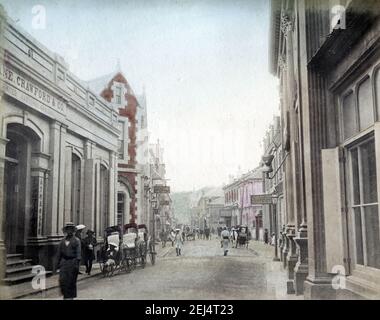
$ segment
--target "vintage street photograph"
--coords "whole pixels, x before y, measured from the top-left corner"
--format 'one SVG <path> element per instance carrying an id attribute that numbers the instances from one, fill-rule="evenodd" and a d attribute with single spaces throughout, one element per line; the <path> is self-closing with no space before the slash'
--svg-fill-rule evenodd
<path id="1" fill-rule="evenodd" d="M 185 315 L 233 317 L 237 312 L 230 300 L 380 300 L 380 64 L 380 0 L 0 0 L 0 300 L 142 300 L 146 302 L 145 316 L 181 317 Z M 174 300 L 199 301 L 184 308 L 162 304 Z"/>

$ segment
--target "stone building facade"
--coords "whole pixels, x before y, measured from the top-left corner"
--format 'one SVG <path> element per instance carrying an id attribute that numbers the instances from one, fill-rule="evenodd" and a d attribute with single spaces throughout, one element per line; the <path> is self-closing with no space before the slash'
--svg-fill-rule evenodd
<path id="1" fill-rule="evenodd" d="M 267 175 L 263 174 L 264 190 L 264 194 L 271 194 L 275 192 L 277 194 L 276 213 L 276 218 L 273 211 L 272 213 L 270 205 L 263 205 L 263 228 L 268 230 L 269 234 L 276 233 L 279 235 L 283 233 L 284 224 L 286 212 L 285 207 L 283 182 L 284 178 L 284 171 L 283 162 L 285 158 L 282 148 L 281 119 L 279 116 L 275 116 L 272 123 L 269 127 L 264 138 L 263 144 L 264 146 L 264 151 L 263 155 L 273 155 L 272 167 L 274 171 Z M 283 258 L 283 253 L 280 257 Z"/>
<path id="2" fill-rule="evenodd" d="M 137 168 L 138 172 L 137 179 L 137 210 L 138 214 L 137 221 L 140 224 L 144 224 L 148 225 L 149 221 L 148 212 L 149 211 L 145 208 L 151 204 L 147 200 L 145 188 L 147 180 L 149 180 L 149 136 L 148 129 L 147 106 L 146 95 L 144 90 L 142 94 L 137 96 L 138 103 L 136 116 L 137 118 L 137 137 L 136 141 L 137 147 Z"/>
<path id="3" fill-rule="evenodd" d="M 262 205 L 255 205 L 251 203 L 251 196 L 257 194 L 263 194 L 263 181 L 261 172 L 258 168 L 242 175 L 223 187 L 224 195 L 224 207 L 221 213 L 221 220 L 223 220 L 227 226 L 245 225 L 249 227 L 253 236 L 257 235 L 257 239 L 259 239 L 262 232 Z"/>
<path id="4" fill-rule="evenodd" d="M 330 299 L 348 297 L 380 298 L 379 223 L 379 208 L 378 203 L 380 188 L 379 160 L 380 154 L 379 134 L 380 56 L 380 18 L 378 1 L 359 1 L 273 0 L 271 23 L 271 72 L 280 78 L 281 113 L 283 138 L 283 149 L 286 153 L 284 189 L 286 206 L 286 238 L 288 281 L 288 292 L 303 293 L 306 298 L 319 298 Z"/>
<path id="5" fill-rule="evenodd" d="M 47 49 L 19 28 L 4 14 L 0 19 L 4 33 L 0 45 L 0 79 L 2 93 L 0 111 L 0 220 L 1 227 L 0 242 L 2 254 L 19 254 L 32 259 L 34 263 L 43 265 L 49 270 L 55 270 L 54 258 L 57 246 L 63 236 L 62 228 L 67 221 L 84 224 L 95 232 L 100 241 L 104 228 L 116 222 L 117 144 L 120 132 L 118 128 L 118 110 L 105 100 L 89 89 L 86 84 L 70 72 L 64 60 Z"/>
<path id="6" fill-rule="evenodd" d="M 166 186 L 170 188 L 167 182 L 166 173 L 166 167 L 163 156 L 164 150 L 158 139 L 157 142 L 149 144 L 149 174 L 150 180 L 149 189 L 153 197 L 150 198 L 155 204 L 150 216 L 149 221 L 151 225 L 151 231 L 153 228 L 153 222 L 155 221 L 154 229 L 155 229 L 156 238 L 159 239 L 159 232 L 162 230 L 170 231 L 173 226 L 174 228 L 172 217 L 172 200 L 169 193 L 154 193 L 154 186 Z"/>

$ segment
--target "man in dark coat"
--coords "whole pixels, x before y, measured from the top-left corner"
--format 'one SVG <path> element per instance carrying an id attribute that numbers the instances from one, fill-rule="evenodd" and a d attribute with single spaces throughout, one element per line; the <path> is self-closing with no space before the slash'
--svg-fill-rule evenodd
<path id="1" fill-rule="evenodd" d="M 94 235 L 94 231 L 90 230 L 87 230 L 87 235 L 82 241 L 83 256 L 85 267 L 86 265 L 86 272 L 89 276 L 91 273 L 92 265 L 93 261 L 95 258 L 94 250 L 96 245 L 97 245 L 97 241 Z"/>
<path id="2" fill-rule="evenodd" d="M 265 229 L 264 234 L 264 243 L 267 244 L 269 243 L 269 236 L 268 229 Z"/>
<path id="3" fill-rule="evenodd" d="M 65 236 L 61 241 L 58 248 L 58 256 L 59 280 L 60 288 L 64 299 L 73 299 L 77 297 L 77 279 L 79 271 L 79 267 L 81 259 L 81 242 L 74 234 L 76 229 L 74 223 L 68 222 L 63 229 Z"/>

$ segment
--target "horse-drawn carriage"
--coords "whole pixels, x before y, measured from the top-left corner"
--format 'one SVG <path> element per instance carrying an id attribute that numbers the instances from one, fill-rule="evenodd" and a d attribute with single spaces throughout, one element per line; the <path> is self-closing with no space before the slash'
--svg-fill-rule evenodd
<path id="1" fill-rule="evenodd" d="M 248 248 L 249 238 L 249 231 L 247 226 L 239 226 L 237 229 L 237 234 L 236 249 L 239 245 L 239 247 L 245 246 L 247 248 Z"/>
<path id="2" fill-rule="evenodd" d="M 151 256 L 151 261 L 154 265 L 155 253 L 151 248 L 150 242 L 148 238 L 148 233 L 145 225 L 138 225 L 134 223 L 129 223 L 122 227 L 118 226 L 109 227 L 105 229 L 104 245 L 100 248 L 99 257 L 100 268 L 104 276 L 112 276 L 116 271 L 121 272 L 121 271 L 130 272 L 138 265 L 140 265 L 144 268 L 146 264 L 146 259 L 148 252 Z"/>

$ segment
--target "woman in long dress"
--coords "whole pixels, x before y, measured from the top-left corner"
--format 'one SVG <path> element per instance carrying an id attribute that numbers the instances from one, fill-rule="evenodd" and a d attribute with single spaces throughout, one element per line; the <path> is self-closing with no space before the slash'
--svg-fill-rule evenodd
<path id="1" fill-rule="evenodd" d="M 177 256 L 179 256 L 181 255 L 181 251 L 183 243 L 183 240 L 181 235 L 179 231 L 181 230 L 177 229 L 176 232 L 175 238 L 174 241 L 175 243 Z"/>

